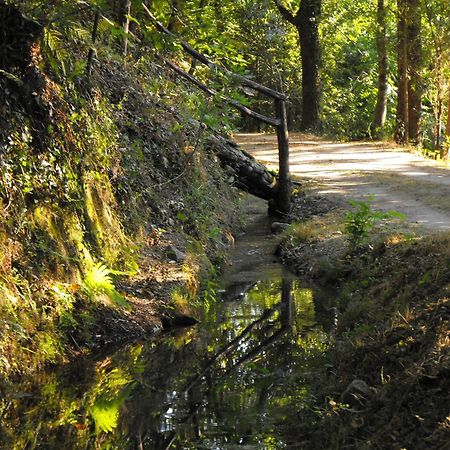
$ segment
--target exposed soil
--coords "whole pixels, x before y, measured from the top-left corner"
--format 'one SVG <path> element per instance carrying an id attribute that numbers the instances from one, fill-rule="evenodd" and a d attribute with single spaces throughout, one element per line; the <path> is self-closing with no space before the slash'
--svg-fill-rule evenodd
<path id="1" fill-rule="evenodd" d="M 320 196 L 333 197 L 338 201 L 353 199 L 366 199 L 373 195 L 373 206 L 385 210 L 395 210 L 406 214 L 408 223 L 415 225 L 422 229 L 439 231 L 450 230 L 450 170 L 437 162 L 399 148 L 391 148 L 388 143 L 376 142 L 365 142 L 343 143 L 320 140 L 315 137 L 292 133 L 290 137 L 290 159 L 292 175 L 308 185 L 310 190 Z M 239 134 L 234 137 L 244 149 L 273 169 L 278 168 L 278 154 L 276 136 L 267 134 Z"/>

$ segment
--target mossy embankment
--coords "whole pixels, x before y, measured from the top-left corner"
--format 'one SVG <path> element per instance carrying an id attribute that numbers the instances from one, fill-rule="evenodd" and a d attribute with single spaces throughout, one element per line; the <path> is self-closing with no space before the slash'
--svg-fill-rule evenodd
<path id="1" fill-rule="evenodd" d="M 302 439 L 302 448 L 445 448 L 449 438 L 448 403 L 450 358 L 449 335 L 450 238 L 448 234 L 423 234 L 421 229 L 410 229 L 400 222 L 379 221 L 364 239 L 356 240 L 348 233 L 350 220 L 355 217 L 355 211 L 348 217 L 340 204 L 336 205 L 325 199 L 302 193 L 297 199 L 294 214 L 297 218 L 285 235 L 280 251 L 282 259 L 298 273 L 334 288 L 338 294 L 338 302 L 334 305 L 335 325 L 332 335 L 332 344 L 327 351 L 328 364 L 317 374 L 316 383 L 313 387 L 314 408 L 305 411 L 301 423 L 291 424 Z"/>
<path id="2" fill-rule="evenodd" d="M 208 134 L 203 125 L 190 116 L 200 100 L 150 58 L 124 58 L 110 46 L 98 47 L 96 67 L 89 79 L 82 70 L 87 48 L 81 45 L 76 36 L 64 42 L 64 55 L 48 46 L 51 33 L 37 23 L 27 20 L 10 8 L 3 6 L 2 14 L 16 15 L 2 29 L 4 40 L 15 44 L 2 47 L 0 81 L 0 91 L 4 94 L 0 106 L 1 179 L 0 188 L 0 374 L 5 377 L 37 369 L 48 363 L 62 362 L 71 356 L 108 343 L 121 341 L 155 330 L 178 314 L 195 315 L 193 300 L 200 294 L 202 281 L 214 275 L 223 258 L 237 221 L 238 193 L 222 170 L 212 150 L 205 147 Z M 62 66 L 64 56 L 73 55 L 66 66 Z"/>

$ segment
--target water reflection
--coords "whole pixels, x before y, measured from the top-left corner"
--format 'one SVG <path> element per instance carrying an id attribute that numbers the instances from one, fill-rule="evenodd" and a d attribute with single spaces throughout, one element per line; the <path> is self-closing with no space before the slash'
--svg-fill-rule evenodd
<path id="1" fill-rule="evenodd" d="M 31 448 L 192 449 L 228 449 L 240 447 L 267 449 L 289 448 L 289 438 L 283 423 L 312 402 L 308 390 L 308 383 L 317 365 L 321 364 L 328 344 L 328 336 L 322 324 L 317 322 L 313 290 L 296 281 L 279 279 L 256 283 L 235 301 L 219 302 L 211 306 L 201 325 L 184 331 L 165 335 L 157 340 L 129 346 L 102 360 L 90 361 L 57 371 L 44 373 L 20 386 L 10 386 L 1 402 L 2 422 L 0 426 L 2 448 L 15 449 Z"/>

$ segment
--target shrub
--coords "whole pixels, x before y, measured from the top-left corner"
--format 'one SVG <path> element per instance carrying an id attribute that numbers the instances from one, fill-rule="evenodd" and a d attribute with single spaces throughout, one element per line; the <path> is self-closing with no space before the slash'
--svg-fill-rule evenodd
<path id="1" fill-rule="evenodd" d="M 385 212 L 381 211 L 375 211 L 371 208 L 370 203 L 363 201 L 356 201 L 352 200 L 348 202 L 353 206 L 354 210 L 349 212 L 346 216 L 345 223 L 345 230 L 349 235 L 349 239 L 352 245 L 358 245 L 368 237 L 376 222 L 391 218 L 398 218 L 404 221 L 405 215 L 399 212 L 393 211 L 389 211 Z"/>

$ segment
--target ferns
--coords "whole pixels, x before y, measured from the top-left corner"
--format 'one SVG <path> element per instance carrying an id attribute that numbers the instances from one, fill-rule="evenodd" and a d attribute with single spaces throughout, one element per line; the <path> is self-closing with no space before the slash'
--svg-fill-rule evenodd
<path id="1" fill-rule="evenodd" d="M 68 53 L 64 47 L 63 40 L 63 35 L 59 31 L 52 29 L 45 28 L 44 31 L 43 49 L 42 49 L 51 68 L 55 73 L 56 75 L 61 76 L 61 74 L 66 75 L 66 71 L 65 62 L 68 57 Z"/>
<path id="2" fill-rule="evenodd" d="M 78 24 L 74 22 L 66 22 L 62 28 L 58 29 L 46 27 L 44 30 L 44 34 L 42 50 L 54 74 L 61 78 L 63 76 L 72 79 L 83 74 L 85 62 L 75 61 L 67 50 L 65 42 L 72 41 L 79 47 L 88 46 L 91 38 L 89 30 L 83 28 Z"/>
<path id="3" fill-rule="evenodd" d="M 129 305 L 125 299 L 116 289 L 113 282 L 112 275 L 117 272 L 111 270 L 102 263 L 98 263 L 90 268 L 87 272 L 83 281 L 82 286 L 84 291 L 90 298 L 95 299 L 100 294 L 104 294 L 115 304 L 122 307 L 129 308 Z"/>
<path id="4" fill-rule="evenodd" d="M 66 28 L 66 29 L 70 34 L 70 36 L 75 42 L 80 44 L 80 43 L 85 45 L 91 41 L 91 33 L 88 29 L 80 27 L 77 23 L 72 23 L 71 26 Z"/>

